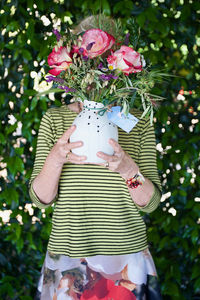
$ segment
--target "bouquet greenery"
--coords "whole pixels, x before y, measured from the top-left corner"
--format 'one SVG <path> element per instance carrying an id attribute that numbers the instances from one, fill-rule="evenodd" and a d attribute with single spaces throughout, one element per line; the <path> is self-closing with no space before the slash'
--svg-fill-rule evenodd
<path id="1" fill-rule="evenodd" d="M 86 99 L 97 102 L 102 102 L 106 107 L 114 103 L 121 106 L 121 110 L 126 116 L 132 107 L 136 107 L 143 110 L 142 117 L 147 114 L 151 116 L 151 121 L 153 118 L 153 109 L 158 101 L 162 100 L 161 96 L 151 94 L 151 90 L 156 82 L 160 80 L 163 74 L 157 71 L 152 71 L 146 63 L 142 55 L 134 49 L 130 41 L 131 39 L 129 32 L 125 34 L 119 21 L 101 15 L 95 18 L 94 16 L 88 18 L 73 30 L 67 28 L 67 33 L 62 37 L 58 30 L 52 30 L 56 37 L 56 41 L 52 51 L 48 57 L 49 73 L 45 78 L 47 82 L 53 82 L 53 85 L 57 87 L 57 92 L 65 92 L 73 96 L 73 101 L 82 101 Z M 49 92 L 56 91 L 51 89 Z"/>

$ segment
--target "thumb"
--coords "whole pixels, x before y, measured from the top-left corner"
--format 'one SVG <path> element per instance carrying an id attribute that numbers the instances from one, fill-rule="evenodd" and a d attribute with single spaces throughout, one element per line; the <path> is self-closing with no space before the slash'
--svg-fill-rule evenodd
<path id="1" fill-rule="evenodd" d="M 76 125 L 73 125 L 65 131 L 61 137 L 60 140 L 64 142 L 67 142 L 72 134 L 76 129 Z"/>

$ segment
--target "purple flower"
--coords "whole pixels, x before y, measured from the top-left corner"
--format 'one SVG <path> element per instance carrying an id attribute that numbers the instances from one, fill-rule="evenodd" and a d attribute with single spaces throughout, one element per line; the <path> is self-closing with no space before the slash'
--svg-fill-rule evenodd
<path id="1" fill-rule="evenodd" d="M 81 47 L 81 48 L 78 49 L 78 53 L 81 55 L 82 55 L 83 60 L 86 61 L 88 60 L 88 56 L 84 55 L 84 53 L 85 49 Z"/>
<path id="2" fill-rule="evenodd" d="M 84 48 L 80 47 L 82 48 L 79 48 L 78 52 L 80 53 L 78 54 L 83 54 L 84 50 Z"/>
<path id="3" fill-rule="evenodd" d="M 124 45 L 128 46 L 129 43 L 129 39 L 130 33 L 127 33 L 125 37 Z"/>
<path id="4" fill-rule="evenodd" d="M 65 91 L 66 93 L 71 92 L 76 92 L 76 90 L 72 88 L 70 88 L 67 86 L 59 86 L 57 87 Z"/>
<path id="5" fill-rule="evenodd" d="M 104 81 L 108 81 L 112 79 L 118 79 L 118 76 L 115 76 L 111 74 L 102 74 L 101 76 L 100 74 L 100 79 Z"/>
<path id="6" fill-rule="evenodd" d="M 92 47 L 95 43 L 96 42 L 92 42 L 88 44 L 86 48 L 86 50 L 89 50 L 87 51 L 91 50 Z"/>
<path id="7" fill-rule="evenodd" d="M 51 76 L 46 76 L 45 80 L 47 81 L 45 82 L 49 82 L 54 81 L 54 78 L 56 77 L 49 75 Z"/>
<path id="8" fill-rule="evenodd" d="M 56 77 L 49 75 L 47 77 L 46 75 L 46 80 L 47 82 L 51 82 L 52 81 L 57 82 L 61 84 L 64 83 L 65 80 L 61 78 Z"/>
<path id="9" fill-rule="evenodd" d="M 58 42 L 61 38 L 61 36 L 58 30 L 57 29 L 53 29 L 53 32 L 56 36 Z"/>
<path id="10" fill-rule="evenodd" d="M 83 60 L 86 61 L 88 60 L 88 56 L 82 56 Z"/>
<path id="11" fill-rule="evenodd" d="M 98 65 L 98 69 L 100 69 L 100 71 L 103 67 L 103 63 L 102 62 Z"/>

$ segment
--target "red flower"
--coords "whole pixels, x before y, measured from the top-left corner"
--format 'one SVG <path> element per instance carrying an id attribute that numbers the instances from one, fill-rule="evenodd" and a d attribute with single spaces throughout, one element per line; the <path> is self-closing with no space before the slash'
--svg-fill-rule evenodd
<path id="1" fill-rule="evenodd" d="M 109 279 L 101 278 L 95 285 L 91 290 L 85 290 L 81 296 L 80 300 L 111 300 L 109 299 L 118 300 L 136 300 L 136 298 L 132 292 L 126 288 L 121 286 L 115 286 L 114 282 L 111 280 L 107 280 Z"/>
<path id="2" fill-rule="evenodd" d="M 69 53 L 67 52 L 67 48 L 65 47 L 59 47 L 57 51 L 56 51 L 54 47 L 53 51 L 49 54 L 48 58 L 48 62 L 49 66 L 53 69 L 49 70 L 49 73 L 55 76 L 59 75 L 62 71 L 67 69 L 70 65 L 72 62 L 72 60 Z"/>
<path id="3" fill-rule="evenodd" d="M 96 57 L 102 54 L 112 47 L 112 46 L 115 42 L 115 40 L 113 36 L 102 30 L 98 29 L 88 29 L 84 34 L 82 38 L 83 40 L 82 39 L 81 49 L 83 49 L 84 50 L 82 54 L 87 57 L 92 58 Z"/>
<path id="4" fill-rule="evenodd" d="M 141 72 L 143 65 L 143 63 L 141 55 L 137 52 L 135 51 L 131 48 L 123 45 L 120 49 L 116 51 L 111 55 L 107 58 L 109 69 L 117 69 L 121 71 L 127 75 L 131 73 L 134 73 Z"/>

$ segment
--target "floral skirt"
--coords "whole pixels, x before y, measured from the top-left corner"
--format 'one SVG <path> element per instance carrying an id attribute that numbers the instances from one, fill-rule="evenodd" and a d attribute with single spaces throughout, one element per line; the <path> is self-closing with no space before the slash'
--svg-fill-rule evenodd
<path id="1" fill-rule="evenodd" d="M 148 249 L 137 253 L 117 256 L 106 256 L 100 255 L 78 259 L 74 259 L 64 255 L 58 255 L 47 252 L 39 281 L 37 294 L 35 300 L 107 300 L 162 300 L 159 288 L 155 266 L 151 255 Z"/>

